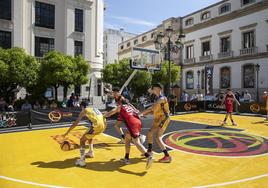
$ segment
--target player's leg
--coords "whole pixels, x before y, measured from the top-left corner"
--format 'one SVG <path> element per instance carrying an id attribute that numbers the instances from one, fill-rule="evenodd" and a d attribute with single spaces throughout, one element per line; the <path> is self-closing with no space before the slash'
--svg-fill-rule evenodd
<path id="1" fill-rule="evenodd" d="M 222 124 L 222 125 L 226 125 L 228 123 L 226 122 L 229 114 L 227 112 L 224 119 L 224 120 Z"/>
<path id="2" fill-rule="evenodd" d="M 232 113 L 230 111 L 229 115 L 233 126 L 237 126 L 237 125 L 234 121 L 232 117 Z"/>
<path id="3" fill-rule="evenodd" d="M 85 156 L 90 158 L 94 158 L 93 142 L 93 137 L 89 139 L 88 140 L 89 146 L 89 150 L 85 155 Z"/>
<path id="4" fill-rule="evenodd" d="M 157 131 L 157 126 L 155 126 L 155 122 L 152 127 L 149 129 L 147 137 L 148 145 L 148 147 L 147 152 L 151 154 L 152 154 L 153 137 L 154 135 Z"/>
<path id="5" fill-rule="evenodd" d="M 125 137 L 125 155 L 124 159 L 122 159 L 125 164 L 130 164 L 129 159 L 130 150 L 131 144 L 131 136 L 128 132 Z"/>
<path id="6" fill-rule="evenodd" d="M 169 125 L 170 119 L 169 119 L 162 121 L 157 131 L 156 136 L 156 140 L 159 146 L 164 154 L 164 157 L 163 158 L 159 160 L 160 162 L 167 163 L 171 162 L 172 159 L 167 150 L 162 139 L 162 137 L 168 125 Z"/>
<path id="7" fill-rule="evenodd" d="M 122 144 L 125 142 L 125 136 L 123 131 L 121 127 L 121 122 L 119 121 L 118 120 L 114 126 L 117 132 L 121 135 L 121 140 L 117 143 Z"/>
<path id="8" fill-rule="evenodd" d="M 80 159 L 77 160 L 75 164 L 78 166 L 82 166 L 80 167 L 86 166 L 85 159 L 85 145 L 87 138 L 86 139 L 86 134 L 84 134 L 80 139 Z"/>

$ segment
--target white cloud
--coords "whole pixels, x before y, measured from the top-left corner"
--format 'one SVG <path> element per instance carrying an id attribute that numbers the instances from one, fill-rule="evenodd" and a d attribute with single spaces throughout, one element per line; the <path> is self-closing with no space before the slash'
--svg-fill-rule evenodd
<path id="1" fill-rule="evenodd" d="M 156 24 L 148 21 L 139 19 L 133 18 L 123 16 L 119 16 L 111 15 L 108 17 L 122 21 L 125 23 L 131 24 L 142 25 L 152 27 L 156 26 Z"/>

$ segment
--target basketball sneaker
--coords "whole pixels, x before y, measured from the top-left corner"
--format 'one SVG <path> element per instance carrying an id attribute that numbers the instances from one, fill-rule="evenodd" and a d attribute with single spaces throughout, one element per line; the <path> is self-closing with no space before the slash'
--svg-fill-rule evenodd
<path id="1" fill-rule="evenodd" d="M 125 144 L 125 141 L 122 137 L 121 140 L 116 143 L 118 144 Z"/>
<path id="2" fill-rule="evenodd" d="M 164 163 L 170 163 L 172 160 L 173 159 L 169 156 L 164 156 L 163 158 L 159 160 L 159 162 Z"/>
<path id="3" fill-rule="evenodd" d="M 152 165 L 153 161 L 153 157 L 151 155 L 147 158 L 146 169 L 149 169 Z"/>
<path id="4" fill-rule="evenodd" d="M 237 125 L 234 121 L 232 124 L 233 126 L 237 126 Z"/>
<path id="5" fill-rule="evenodd" d="M 75 163 L 76 166 L 85 167 L 86 165 L 85 160 L 81 159 L 78 159 Z"/>
<path id="6" fill-rule="evenodd" d="M 89 158 L 94 158 L 94 153 L 91 151 L 90 151 L 84 155 L 86 156 L 84 157 Z"/>
<path id="7" fill-rule="evenodd" d="M 140 135 L 139 137 L 141 144 L 144 144 L 146 140 L 146 136 L 144 135 Z"/>
<path id="8" fill-rule="evenodd" d="M 220 125 L 222 126 L 227 125 L 227 122 L 225 121 Z"/>
<path id="9" fill-rule="evenodd" d="M 124 158 L 120 160 L 127 165 L 131 164 L 130 163 L 129 159 Z"/>

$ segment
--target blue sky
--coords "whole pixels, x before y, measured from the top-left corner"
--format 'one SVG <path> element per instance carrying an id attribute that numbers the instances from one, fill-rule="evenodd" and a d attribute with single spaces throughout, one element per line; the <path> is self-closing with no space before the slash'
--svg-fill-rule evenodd
<path id="1" fill-rule="evenodd" d="M 172 17 L 184 16 L 190 13 L 220 1 L 221 0 L 105 0 L 106 4 L 105 21 L 105 28 L 111 28 L 115 29 L 124 28 L 126 31 L 139 34 L 149 30 L 160 24 L 162 20 Z"/>

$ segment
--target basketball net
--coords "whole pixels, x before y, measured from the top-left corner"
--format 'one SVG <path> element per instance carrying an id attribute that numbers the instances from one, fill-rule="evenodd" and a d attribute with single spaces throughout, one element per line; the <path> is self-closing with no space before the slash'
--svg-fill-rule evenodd
<path id="1" fill-rule="evenodd" d="M 144 66 L 147 70 L 149 73 L 154 74 L 154 70 L 155 66 L 154 64 L 145 64 Z"/>

